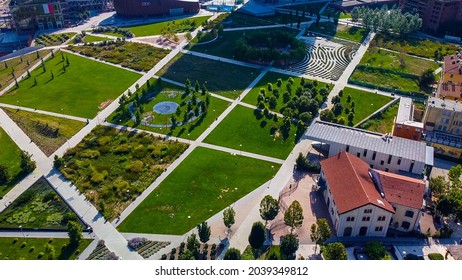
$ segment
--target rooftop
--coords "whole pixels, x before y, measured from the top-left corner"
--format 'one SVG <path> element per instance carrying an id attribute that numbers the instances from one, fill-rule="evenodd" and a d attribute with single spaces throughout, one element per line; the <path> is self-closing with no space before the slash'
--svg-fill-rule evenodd
<path id="1" fill-rule="evenodd" d="M 445 74 L 462 75 L 462 54 L 461 52 L 457 52 L 456 54 L 450 55 L 445 56 L 444 59 L 443 73 Z"/>
<path id="2" fill-rule="evenodd" d="M 425 143 L 394 136 L 385 137 L 385 135 L 378 133 L 322 121 L 316 121 L 311 124 L 306 133 L 307 138 L 316 141 L 329 144 L 332 143 L 341 143 L 341 144 L 377 152 L 407 159 L 414 160 L 418 162 L 424 162 L 428 165 L 433 165 L 433 159 L 426 156 L 429 152 L 433 153 L 433 147 L 427 147 Z"/>
<path id="3" fill-rule="evenodd" d="M 458 102 L 457 100 L 442 99 L 444 98 L 429 97 L 427 106 L 429 107 L 433 107 L 447 110 L 458 111 L 462 111 L 462 102 Z"/>
<path id="4" fill-rule="evenodd" d="M 389 202 L 382 197 L 373 182 L 369 173 L 369 165 L 357 157 L 347 152 L 343 152 L 322 161 L 321 162 L 322 169 L 339 213 L 342 214 L 366 205 L 371 204 L 394 214 L 393 208 Z"/>
<path id="5" fill-rule="evenodd" d="M 401 97 L 400 100 L 398 111 L 396 119 L 396 123 L 403 124 L 410 126 L 414 126 L 419 128 L 423 128 L 424 127 L 423 123 L 418 122 L 414 121 L 414 107 L 411 98 Z"/>

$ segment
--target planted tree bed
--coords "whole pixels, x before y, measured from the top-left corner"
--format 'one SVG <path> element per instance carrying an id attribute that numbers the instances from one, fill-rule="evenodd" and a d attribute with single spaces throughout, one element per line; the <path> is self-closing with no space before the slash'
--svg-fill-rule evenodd
<path id="1" fill-rule="evenodd" d="M 91 45 L 79 46 L 69 46 L 68 49 L 86 56 L 88 56 L 100 59 L 129 68 L 139 71 L 148 71 L 169 53 L 168 50 L 157 48 L 147 44 L 129 42 L 119 41 L 103 41 L 103 42 Z"/>
<path id="2" fill-rule="evenodd" d="M 69 139 L 85 126 L 84 122 L 77 121 L 70 119 L 35 113 L 26 111 L 4 108 L 4 110 L 8 115 L 31 139 L 47 156 L 51 155 Z"/>
<path id="3" fill-rule="evenodd" d="M 35 40 L 35 44 L 37 45 L 50 46 L 55 46 L 63 44 L 65 42 L 74 36 L 77 33 L 71 32 L 69 33 L 65 33 L 55 34 L 49 35 L 50 34 L 45 34 L 38 36 Z"/>
<path id="4" fill-rule="evenodd" d="M 99 240 L 97 246 L 87 258 L 87 260 L 118 260 L 119 258 L 116 254 L 108 249 L 105 245 L 105 244 L 104 240 Z"/>
<path id="5" fill-rule="evenodd" d="M 117 130 L 112 128 L 99 126 L 86 136 L 81 143 L 66 152 L 63 158 L 57 164 L 64 176 L 73 182 L 77 187 L 103 214 L 109 220 L 114 218 L 118 215 L 139 195 L 186 149 L 187 145 L 181 143 L 154 137 L 145 133 L 131 133 Z"/>
<path id="6" fill-rule="evenodd" d="M 23 75 L 32 65 L 40 61 L 40 58 L 46 55 L 50 51 L 46 50 L 34 52 L 22 56 L 13 58 L 3 62 L 0 65 L 0 88 L 5 87 L 14 82 L 16 77 Z"/>
<path id="7" fill-rule="evenodd" d="M 134 238 L 128 241 L 129 246 L 138 252 L 142 257 L 146 259 L 153 255 L 170 244 L 170 242 L 151 241 L 145 238 Z"/>
<path id="8" fill-rule="evenodd" d="M 44 178 L 40 178 L 36 183 L 23 193 L 6 208 L 0 215 L 0 228 L 7 229 L 16 229 L 20 226 L 27 229 L 67 230 L 67 221 L 71 220 L 81 222 L 75 214 L 52 188 Z"/>

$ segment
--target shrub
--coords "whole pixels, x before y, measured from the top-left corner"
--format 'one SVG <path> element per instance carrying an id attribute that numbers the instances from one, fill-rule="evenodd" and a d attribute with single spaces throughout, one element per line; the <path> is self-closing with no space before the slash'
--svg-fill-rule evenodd
<path id="1" fill-rule="evenodd" d="M 40 252 L 38 256 L 38 258 L 42 258 L 44 256 L 44 252 Z"/>
<path id="2" fill-rule="evenodd" d="M 175 258 L 175 255 L 174 254 L 170 254 L 170 255 L 169 259 L 172 260 L 176 259 Z"/>
<path id="3" fill-rule="evenodd" d="M 444 256 L 442 254 L 438 253 L 430 253 L 429 255 L 428 253 L 428 258 L 431 260 L 444 260 Z"/>
<path id="4" fill-rule="evenodd" d="M 35 246 L 31 246 L 29 250 L 29 252 L 31 252 L 35 250 Z"/>
<path id="5" fill-rule="evenodd" d="M 26 246 L 27 246 L 27 242 L 24 241 L 24 243 L 23 241 L 20 247 L 23 248 Z"/>
<path id="6" fill-rule="evenodd" d="M 14 238 L 13 240 L 13 244 L 16 244 L 18 242 L 18 238 Z"/>
<path id="7" fill-rule="evenodd" d="M 382 260 L 389 259 L 389 255 L 384 246 L 379 242 L 370 242 L 366 244 L 366 252 L 369 257 L 370 258 L 374 260 Z"/>
<path id="8" fill-rule="evenodd" d="M 147 240 L 146 238 L 136 237 L 134 238 L 133 238 L 128 241 L 128 245 L 134 249 L 136 250 L 143 246 L 146 242 Z"/>
<path id="9" fill-rule="evenodd" d="M 231 248 L 227 250 L 224 257 L 224 260 L 240 260 L 241 258 L 241 254 L 239 250 L 235 248 Z"/>
<path id="10" fill-rule="evenodd" d="M 167 255 L 165 254 L 164 254 L 161 256 L 161 260 L 166 260 L 167 259 Z"/>
<path id="11" fill-rule="evenodd" d="M 144 163 L 142 161 L 138 160 L 137 160 L 133 162 L 130 168 L 130 171 L 134 173 L 140 173 L 143 169 Z"/>

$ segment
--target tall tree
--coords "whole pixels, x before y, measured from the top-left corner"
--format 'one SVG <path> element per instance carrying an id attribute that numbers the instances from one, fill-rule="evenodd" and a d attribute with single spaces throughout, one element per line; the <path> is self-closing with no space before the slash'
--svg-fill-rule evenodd
<path id="1" fill-rule="evenodd" d="M 202 243 L 205 243 L 210 240 L 211 230 L 210 225 L 209 227 L 206 221 L 203 222 L 197 226 L 197 227 L 199 238 Z"/>
<path id="2" fill-rule="evenodd" d="M 293 201 L 284 214 L 284 221 L 286 225 L 290 227 L 290 228 L 291 234 L 295 228 L 298 228 L 302 226 L 303 221 L 304 217 L 303 214 L 303 210 L 300 204 L 296 199 L 295 201 Z"/>
<path id="3" fill-rule="evenodd" d="M 229 248 L 226 252 L 224 258 L 224 260 L 241 260 L 241 254 L 239 250 L 235 248 Z"/>
<path id="4" fill-rule="evenodd" d="M 8 168 L 9 167 L 5 165 L 0 163 L 0 185 L 2 185 L 8 183 L 10 180 L 10 173 Z"/>
<path id="5" fill-rule="evenodd" d="M 318 219 L 315 224 L 312 224 L 310 231 L 310 237 L 313 242 L 315 242 L 315 253 L 316 255 L 317 246 L 322 244 L 331 236 L 331 232 L 330 228 L 326 219 L 322 218 L 323 219 Z"/>
<path id="6" fill-rule="evenodd" d="M 336 242 L 328 244 L 327 245 L 323 247 L 323 255 L 326 260 L 346 260 L 349 258 L 348 257 L 345 246 L 341 243 L 339 242 Z"/>
<path id="7" fill-rule="evenodd" d="M 228 229 L 228 234 L 231 227 L 235 222 L 235 213 L 234 209 L 230 206 L 224 210 L 223 214 L 223 218 L 224 224 Z"/>
<path id="8" fill-rule="evenodd" d="M 192 254 L 195 258 L 198 255 L 199 251 L 200 244 L 198 240 L 197 239 L 197 235 L 194 233 L 193 233 L 188 237 L 187 242 L 187 248 Z"/>
<path id="9" fill-rule="evenodd" d="M 23 173 L 27 174 L 33 171 L 36 167 L 36 162 L 31 159 L 31 155 L 29 153 L 22 151 L 20 155 L 21 159 L 20 167 L 21 167 Z"/>
<path id="10" fill-rule="evenodd" d="M 441 196 L 448 192 L 450 188 L 449 187 L 449 182 L 447 182 L 443 176 L 438 176 L 433 178 L 432 178 L 429 183 L 429 187 L 433 195 L 437 197 Z"/>
<path id="11" fill-rule="evenodd" d="M 279 211 L 279 205 L 278 201 L 271 196 L 270 195 L 266 195 L 262 200 L 260 204 L 260 215 L 263 220 L 265 220 L 265 227 L 269 220 L 273 220 L 277 215 Z"/>
<path id="12" fill-rule="evenodd" d="M 78 222 L 74 221 L 69 221 L 68 224 L 68 231 L 69 241 L 71 246 L 77 246 L 80 242 L 83 236 L 82 235 L 82 227 Z"/>
<path id="13" fill-rule="evenodd" d="M 248 238 L 249 243 L 252 247 L 254 249 L 260 249 L 263 245 L 266 238 L 266 229 L 264 225 L 260 222 L 255 222 L 252 226 L 251 231 Z"/>
<path id="14" fill-rule="evenodd" d="M 287 259 L 293 259 L 294 255 L 294 253 L 298 250 L 299 246 L 299 241 L 296 235 L 292 234 L 288 234 L 288 235 L 283 236 L 280 244 L 280 248 L 281 252 L 285 255 Z"/>

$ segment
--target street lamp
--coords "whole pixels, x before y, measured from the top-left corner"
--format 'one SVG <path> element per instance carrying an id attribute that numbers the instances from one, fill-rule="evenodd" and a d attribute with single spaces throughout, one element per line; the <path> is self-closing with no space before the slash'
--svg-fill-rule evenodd
<path id="1" fill-rule="evenodd" d="M 240 146 L 240 154 L 242 157 L 242 144 L 238 145 Z"/>
<path id="2" fill-rule="evenodd" d="M 19 228 L 23 236 L 24 240 L 26 240 L 26 238 L 21 225 L 20 224 Z"/>

